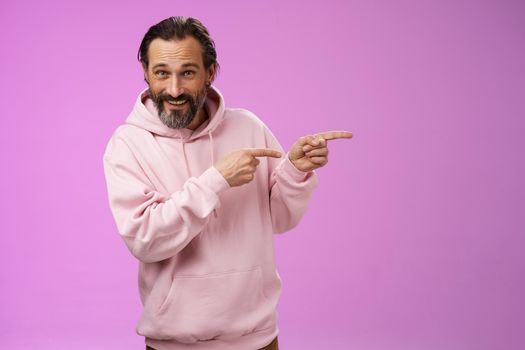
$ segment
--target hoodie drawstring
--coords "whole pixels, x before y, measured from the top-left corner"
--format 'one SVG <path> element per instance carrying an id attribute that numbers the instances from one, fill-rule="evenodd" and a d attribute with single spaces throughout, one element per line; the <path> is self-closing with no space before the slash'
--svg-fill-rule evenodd
<path id="1" fill-rule="evenodd" d="M 208 132 L 208 133 L 210 141 L 210 146 L 211 162 L 211 166 L 213 166 L 215 162 L 214 159 L 214 148 L 213 139 L 211 131 Z"/>
<path id="2" fill-rule="evenodd" d="M 181 143 L 182 145 L 182 152 L 184 160 L 185 170 L 188 179 L 191 177 L 189 169 L 189 166 L 185 150 L 185 145 L 186 143 L 183 139 Z M 214 158 L 213 139 L 211 131 L 209 131 L 208 134 L 210 141 L 210 146 L 211 162 L 211 166 L 213 166 L 215 162 L 214 163 Z M 213 213 L 216 219 L 218 217 L 216 208 L 215 210 L 214 208 Z"/>
<path id="3" fill-rule="evenodd" d="M 182 141 L 182 150 L 184 161 L 185 169 L 188 180 L 191 176 L 189 170 L 189 166 L 186 155 L 185 150 L 185 143 L 186 142 Z"/>
<path id="4" fill-rule="evenodd" d="M 208 134 L 210 141 L 210 146 L 211 162 L 211 166 L 214 166 L 215 161 L 214 160 L 214 147 L 212 133 L 213 132 L 209 131 Z M 214 208 L 213 213 L 215 217 L 216 219 L 217 217 L 217 209 L 215 209 Z"/>

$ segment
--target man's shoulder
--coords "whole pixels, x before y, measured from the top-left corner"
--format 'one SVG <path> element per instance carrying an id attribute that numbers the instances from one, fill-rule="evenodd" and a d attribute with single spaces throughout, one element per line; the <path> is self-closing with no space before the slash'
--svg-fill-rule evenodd
<path id="1" fill-rule="evenodd" d="M 146 134 L 150 134 L 150 132 L 133 124 L 126 123 L 118 126 L 114 131 L 111 137 L 113 139 L 130 140 L 135 139 L 140 136 Z"/>
<path id="2" fill-rule="evenodd" d="M 262 120 L 253 112 L 247 109 L 243 108 L 225 108 L 225 120 L 229 123 L 236 125 L 242 125 L 262 128 L 266 128 L 266 126 Z"/>
<path id="3" fill-rule="evenodd" d="M 149 133 L 148 131 L 134 125 L 126 123 L 120 125 L 114 130 L 107 143 L 105 151 L 105 156 L 109 156 L 113 153 L 115 149 L 130 149 L 130 144 L 137 143 L 138 140 L 142 140 L 145 133 Z"/>

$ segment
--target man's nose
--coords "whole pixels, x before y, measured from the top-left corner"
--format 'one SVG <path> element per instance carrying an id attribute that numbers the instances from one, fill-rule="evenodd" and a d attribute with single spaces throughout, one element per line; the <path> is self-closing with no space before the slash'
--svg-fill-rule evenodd
<path id="1" fill-rule="evenodd" d="M 176 77 L 171 77 L 171 78 L 168 85 L 167 90 L 166 92 L 173 97 L 176 98 L 181 94 L 183 93 L 183 88 L 180 83 Z"/>

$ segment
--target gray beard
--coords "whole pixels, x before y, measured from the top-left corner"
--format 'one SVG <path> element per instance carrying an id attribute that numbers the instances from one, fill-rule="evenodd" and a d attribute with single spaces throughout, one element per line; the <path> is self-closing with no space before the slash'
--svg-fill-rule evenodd
<path id="1" fill-rule="evenodd" d="M 163 124 L 170 128 L 174 129 L 178 129 L 185 128 L 192 122 L 196 114 L 190 109 L 185 113 L 181 113 L 177 111 L 173 111 L 167 112 L 163 109 L 161 112 L 159 109 L 159 117 Z"/>
<path id="2" fill-rule="evenodd" d="M 152 93 L 151 89 L 149 90 L 149 94 L 157 109 L 159 118 L 163 124 L 172 129 L 177 129 L 186 128 L 193 120 L 204 104 L 207 96 L 208 88 L 205 86 L 195 97 L 188 95 L 184 95 L 188 98 L 189 107 L 186 112 L 174 110 L 166 111 L 163 104 L 163 100 L 172 100 L 163 95 L 156 95 Z"/>

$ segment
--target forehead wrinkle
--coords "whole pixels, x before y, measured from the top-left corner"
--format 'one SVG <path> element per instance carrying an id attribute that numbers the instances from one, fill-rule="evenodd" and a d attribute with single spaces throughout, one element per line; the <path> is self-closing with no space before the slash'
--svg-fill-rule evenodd
<path id="1" fill-rule="evenodd" d="M 150 63 L 152 67 L 160 64 L 164 64 L 171 67 L 177 67 L 191 63 L 195 64 L 200 68 L 202 65 L 202 50 L 199 43 L 194 39 L 189 37 L 194 40 L 183 39 L 185 40 L 173 41 L 174 40 L 167 41 L 160 39 L 155 39 L 150 46 Z"/>

